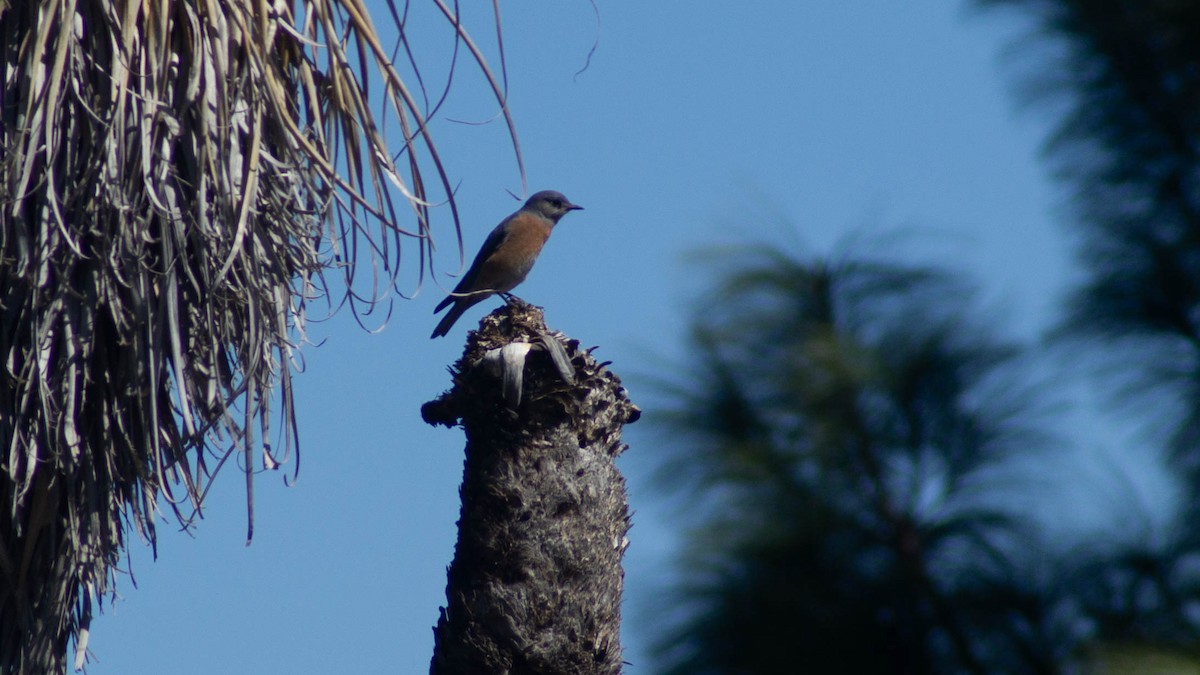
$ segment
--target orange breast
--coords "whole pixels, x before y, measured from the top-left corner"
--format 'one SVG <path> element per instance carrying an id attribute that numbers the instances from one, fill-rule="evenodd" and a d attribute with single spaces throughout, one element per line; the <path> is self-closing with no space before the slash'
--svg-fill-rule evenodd
<path id="1" fill-rule="evenodd" d="M 532 218 L 509 223 L 508 234 L 503 242 L 482 267 L 475 287 L 492 289 L 502 292 L 510 291 L 525 279 L 550 235 L 551 227 Z"/>

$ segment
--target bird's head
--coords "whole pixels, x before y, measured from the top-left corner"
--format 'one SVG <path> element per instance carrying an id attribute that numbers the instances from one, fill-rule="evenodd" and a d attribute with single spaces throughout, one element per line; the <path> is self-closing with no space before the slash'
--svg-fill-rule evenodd
<path id="1" fill-rule="evenodd" d="M 556 222 L 569 211 L 582 209 L 583 207 L 572 203 L 560 192 L 548 190 L 538 192 L 531 196 L 526 202 L 523 208 L 537 213 Z"/>

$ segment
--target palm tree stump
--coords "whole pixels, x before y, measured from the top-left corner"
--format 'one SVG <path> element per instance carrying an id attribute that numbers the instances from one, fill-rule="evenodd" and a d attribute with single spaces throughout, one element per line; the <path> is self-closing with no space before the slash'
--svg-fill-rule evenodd
<path id="1" fill-rule="evenodd" d="M 436 626 L 431 673 L 553 673 L 612 674 L 621 672 L 620 604 L 623 581 L 621 560 L 628 543 L 629 518 L 624 480 L 614 462 L 626 447 L 621 440 L 621 426 L 641 416 L 617 378 L 575 341 L 546 331 L 541 310 L 519 302 L 502 307 L 485 318 L 479 330 L 470 334 L 464 355 L 452 369 L 454 388 L 422 407 L 422 415 L 429 424 L 463 425 L 467 439 L 459 533 L 454 559 L 448 571 L 447 603 Z M 495 367 L 500 349 L 512 345 L 524 356 L 523 385 L 517 400 Z M 555 361 L 544 340 L 564 347 L 567 360 Z"/>

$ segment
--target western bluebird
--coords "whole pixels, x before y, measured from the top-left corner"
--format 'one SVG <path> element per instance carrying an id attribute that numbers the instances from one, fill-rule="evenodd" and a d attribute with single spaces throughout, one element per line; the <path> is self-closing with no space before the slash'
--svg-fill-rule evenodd
<path id="1" fill-rule="evenodd" d="M 451 309 L 440 321 L 431 335 L 431 339 L 446 335 L 450 328 L 467 309 L 497 292 L 507 299 L 510 291 L 525 279 L 557 222 L 568 212 L 584 208 L 570 202 L 564 195 L 556 191 L 541 191 L 531 196 L 520 209 L 503 220 L 488 236 L 469 269 L 452 292 L 434 309 L 436 314 L 452 303 Z"/>

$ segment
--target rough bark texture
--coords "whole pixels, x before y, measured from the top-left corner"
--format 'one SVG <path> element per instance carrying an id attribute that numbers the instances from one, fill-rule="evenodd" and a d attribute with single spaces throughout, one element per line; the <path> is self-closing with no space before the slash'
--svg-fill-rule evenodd
<path id="1" fill-rule="evenodd" d="M 612 674 L 621 672 L 620 604 L 623 581 L 621 565 L 629 523 L 625 485 L 613 461 L 626 447 L 619 438 L 622 426 L 640 416 L 616 377 L 575 342 L 557 333 L 551 336 L 565 346 L 575 373 L 575 383 L 563 383 L 545 351 L 533 350 L 526 364 L 524 395 L 515 411 L 503 402 L 498 377 L 483 359 L 487 352 L 517 341 L 534 342 L 545 330 L 541 310 L 521 304 L 503 307 L 485 318 L 480 330 L 470 334 L 465 354 L 453 369 L 454 388 L 422 409 L 427 423 L 453 425 L 461 420 L 467 439 L 459 535 L 454 560 L 448 572 L 447 604 L 437 624 L 431 674 L 549 673 Z"/>

